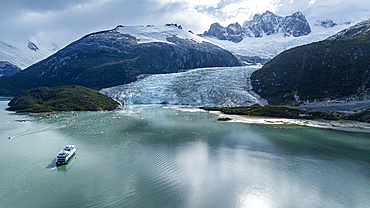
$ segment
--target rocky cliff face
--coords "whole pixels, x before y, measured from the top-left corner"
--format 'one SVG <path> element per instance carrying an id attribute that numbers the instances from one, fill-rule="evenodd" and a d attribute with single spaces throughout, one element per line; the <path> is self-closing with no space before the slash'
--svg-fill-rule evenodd
<path id="1" fill-rule="evenodd" d="M 265 35 L 269 35 L 281 33 L 286 37 L 292 36 L 297 37 L 308 35 L 311 31 L 310 26 L 305 17 L 301 12 L 297 12 L 289 16 L 283 17 L 275 14 L 268 11 L 261 15 L 257 14 L 251 21 L 245 21 L 242 27 L 239 23 L 230 24 L 226 27 L 222 27 L 219 23 L 215 23 L 211 25 L 209 30 L 204 32 L 201 36 L 207 36 L 216 38 L 220 40 L 228 40 L 237 43 L 241 42 L 245 38 L 259 38 Z"/>
<path id="2" fill-rule="evenodd" d="M 90 34 L 74 42 L 46 59 L 31 66 L 17 74 L 0 79 L 0 85 L 4 87 L 0 90 L 0 94 L 5 95 L 16 95 L 30 89 L 45 86 L 50 87 L 64 85 L 79 85 L 95 89 L 99 89 L 123 84 L 135 81 L 137 76 L 141 74 L 154 74 L 179 72 L 179 70 L 206 67 L 237 66 L 241 65 L 240 61 L 233 55 L 229 52 L 191 33 L 184 31 L 177 25 L 171 25 L 160 27 L 155 27 L 150 25 L 146 27 L 128 27 L 120 26 L 111 30 L 98 32 Z"/>
<path id="3" fill-rule="evenodd" d="M 10 63 L 6 61 L 0 61 L 0 76 L 12 75 L 13 74 L 17 73 L 17 72 L 21 71 L 21 69 L 15 65 Z"/>

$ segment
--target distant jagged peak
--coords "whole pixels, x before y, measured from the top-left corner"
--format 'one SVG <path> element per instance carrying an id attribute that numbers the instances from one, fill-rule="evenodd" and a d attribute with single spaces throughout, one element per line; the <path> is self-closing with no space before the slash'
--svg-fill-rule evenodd
<path id="1" fill-rule="evenodd" d="M 281 26 L 281 32 L 283 32 L 285 37 L 293 36 L 294 37 L 299 37 L 307 35 L 312 32 L 310 26 L 303 13 L 298 11 L 299 12 L 296 12 L 291 15 L 284 17 Z"/>
<path id="2" fill-rule="evenodd" d="M 341 31 L 336 34 L 333 35 L 326 39 L 329 40 L 341 40 L 354 37 L 365 34 L 370 33 L 370 18 L 368 19 L 363 21 L 356 24 L 355 25 Z"/>
<path id="3" fill-rule="evenodd" d="M 305 16 L 302 12 L 298 11 L 289 16 L 292 16 L 300 18 L 305 18 Z"/>
<path id="4" fill-rule="evenodd" d="M 312 32 L 309 24 L 302 12 L 296 12 L 291 15 L 285 17 L 277 15 L 270 11 L 266 11 L 265 13 L 261 14 L 256 14 L 251 21 L 245 21 L 242 26 L 238 23 L 233 23 L 226 27 L 222 27 L 219 23 L 215 23 L 211 25 L 209 30 L 204 32 L 201 36 L 206 36 L 215 38 L 221 40 L 228 40 L 237 43 L 241 42 L 245 37 L 254 38 L 260 38 L 265 35 L 269 35 L 283 33 L 285 38 L 290 36 L 297 37 L 307 35 Z"/>
<path id="5" fill-rule="evenodd" d="M 253 20 L 256 20 L 267 16 L 272 17 L 277 17 L 279 16 L 274 13 L 268 10 L 265 11 L 267 12 L 260 14 L 255 14 L 255 17 L 254 15 Z"/>
<path id="6" fill-rule="evenodd" d="M 265 13 L 261 14 L 255 14 L 252 20 L 248 20 L 243 23 L 244 28 L 245 27 L 249 27 L 249 26 L 257 23 L 266 22 L 274 22 L 276 23 L 282 19 L 284 17 L 275 14 L 272 12 L 267 10 Z"/>

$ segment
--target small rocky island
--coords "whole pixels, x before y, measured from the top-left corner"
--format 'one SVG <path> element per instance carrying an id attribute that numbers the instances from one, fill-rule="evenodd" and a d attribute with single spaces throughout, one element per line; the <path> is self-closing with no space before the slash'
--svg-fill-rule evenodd
<path id="1" fill-rule="evenodd" d="M 14 98 L 10 101 L 8 105 L 10 106 L 7 110 L 19 112 L 27 112 L 38 113 L 60 111 L 95 111 L 114 110 L 119 108 L 120 105 L 121 104 L 109 97 L 94 90 L 85 87 L 79 86 L 73 85 L 75 86 L 62 86 L 50 88 L 48 87 L 42 87 L 34 89 L 28 91 L 24 94 L 20 96 Z"/>

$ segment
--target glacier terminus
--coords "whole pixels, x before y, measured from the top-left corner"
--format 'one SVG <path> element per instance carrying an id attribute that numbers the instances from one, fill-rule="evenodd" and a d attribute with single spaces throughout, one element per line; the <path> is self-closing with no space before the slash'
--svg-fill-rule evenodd
<path id="1" fill-rule="evenodd" d="M 241 67 L 227 67 L 201 68 L 190 70 L 184 72 L 167 74 L 145 75 L 140 76 L 137 81 L 127 84 L 103 89 L 99 91 L 125 104 L 168 104 L 198 106 L 214 106 L 227 107 L 258 104 L 263 105 L 267 105 L 267 101 L 261 98 L 260 96 L 253 92 L 249 77 L 258 67 L 243 66 Z"/>

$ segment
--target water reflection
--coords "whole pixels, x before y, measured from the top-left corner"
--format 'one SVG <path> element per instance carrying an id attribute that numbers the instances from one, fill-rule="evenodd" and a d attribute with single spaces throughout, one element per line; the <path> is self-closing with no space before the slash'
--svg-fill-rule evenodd
<path id="1" fill-rule="evenodd" d="M 307 128 L 287 129 L 265 128 L 267 126 L 231 123 L 213 123 L 215 115 L 197 112 L 185 112 L 153 106 L 131 106 L 126 110 L 114 112 L 93 112 L 79 113 L 77 117 L 70 113 L 60 114 L 56 117 L 45 117 L 35 122 L 16 122 L 4 114 L 6 120 L 0 120 L 1 127 L 0 135 L 22 135 L 11 140 L 6 139 L 0 140 L 0 155 L 2 159 L 0 178 L 5 178 L 0 183 L 0 199 L 4 207 L 43 207 L 55 205 L 62 206 L 101 207 L 302 207 L 366 207 L 370 202 L 370 162 L 366 157 L 370 152 L 369 134 L 345 132 Z M 55 167 L 55 154 L 66 144 L 74 144 L 79 147 L 77 160 L 75 155 L 67 165 Z M 12 123 L 11 128 L 6 128 L 7 123 Z M 29 149 L 38 149 L 43 151 L 29 151 Z"/>

